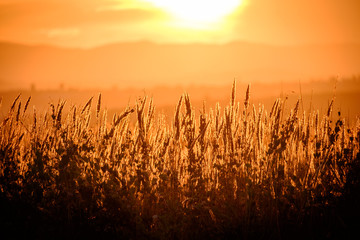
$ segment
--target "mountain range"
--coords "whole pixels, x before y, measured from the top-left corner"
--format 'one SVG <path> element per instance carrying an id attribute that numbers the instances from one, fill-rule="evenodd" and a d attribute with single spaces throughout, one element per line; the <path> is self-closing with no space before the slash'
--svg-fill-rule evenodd
<path id="1" fill-rule="evenodd" d="M 119 43 L 88 49 L 65 48 L 41 45 L 27 45 L 5 42 L 0 42 L 0 90 L 20 88 L 27 89 L 31 86 L 38 88 L 52 89 L 62 87 L 82 89 L 95 88 L 126 88 L 130 87 L 143 88 L 163 85 L 174 86 L 195 84 L 200 85 L 217 85 L 231 82 L 234 78 L 244 82 L 252 82 L 293 81 L 355 75 L 360 74 L 360 44 L 340 44 L 288 46 L 277 46 L 244 42 L 233 42 L 221 45 L 196 43 L 192 44 L 159 44 L 143 41 L 137 42 Z"/>

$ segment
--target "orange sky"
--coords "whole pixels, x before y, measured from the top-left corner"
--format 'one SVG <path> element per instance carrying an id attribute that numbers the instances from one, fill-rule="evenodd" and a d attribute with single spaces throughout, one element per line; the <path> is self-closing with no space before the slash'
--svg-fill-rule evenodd
<path id="1" fill-rule="evenodd" d="M 237 40 L 275 44 L 328 43 L 360 42 L 360 0 L 291 0 L 243 0 L 239 7 L 220 21 L 204 26 L 198 27 L 196 23 L 190 21 L 185 23 L 174 22 L 174 16 L 165 9 L 155 7 L 145 3 L 146 0 L 0 0 L 0 41 L 7 41 L 31 44 L 48 44 L 72 47 L 91 47 L 115 42 L 145 40 L 157 42 L 200 42 L 219 43 Z M 199 11 L 199 16 L 205 13 L 209 7 L 205 4 Z"/>

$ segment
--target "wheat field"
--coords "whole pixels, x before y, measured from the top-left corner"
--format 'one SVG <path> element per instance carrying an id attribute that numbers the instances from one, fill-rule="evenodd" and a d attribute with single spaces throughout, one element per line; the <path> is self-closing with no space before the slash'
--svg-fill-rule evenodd
<path id="1" fill-rule="evenodd" d="M 101 94 L 81 106 L 71 106 L 68 112 L 63 111 L 67 101 L 61 100 L 56 104 L 51 103 L 45 114 L 29 108 L 30 98 L 23 102 L 20 96 L 15 99 L 8 113 L 0 124 L 0 174 L 1 228 L 16 237 L 33 236 L 38 239 L 58 238 L 85 239 L 231 239 L 316 239 L 347 238 L 359 225 L 359 220 L 350 222 L 351 214 L 359 213 L 360 139 L 360 120 L 350 126 L 340 114 L 333 111 L 333 98 L 323 116 L 315 107 L 310 111 L 304 111 L 301 97 L 289 112 L 285 112 L 286 99 L 276 99 L 270 111 L 266 111 L 262 105 L 251 105 L 249 85 L 242 99 L 237 101 L 236 85 L 234 81 L 228 106 L 205 106 L 201 109 L 194 109 L 188 94 L 183 94 L 176 105 L 172 122 L 167 122 L 165 116 L 156 113 L 155 106 L 150 97 L 142 97 L 122 112 L 109 117 L 101 104 Z"/>

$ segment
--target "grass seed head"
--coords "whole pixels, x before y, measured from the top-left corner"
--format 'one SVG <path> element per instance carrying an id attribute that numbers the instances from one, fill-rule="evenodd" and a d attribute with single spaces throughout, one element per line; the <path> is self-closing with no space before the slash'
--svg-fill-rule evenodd
<path id="1" fill-rule="evenodd" d="M 97 105 L 96 112 L 96 117 L 99 118 L 99 114 L 101 109 L 101 93 L 99 93 Z"/>

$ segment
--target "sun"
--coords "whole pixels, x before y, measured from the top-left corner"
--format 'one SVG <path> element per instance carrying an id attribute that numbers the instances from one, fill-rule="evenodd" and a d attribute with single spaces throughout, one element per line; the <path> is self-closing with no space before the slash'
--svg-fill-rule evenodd
<path id="1" fill-rule="evenodd" d="M 242 5 L 243 0 L 142 0 L 149 3 L 153 6 L 161 9 L 171 14 L 172 17 L 181 25 L 195 28 L 201 26 L 203 27 L 219 23 L 228 15 L 235 11 L 239 7 Z"/>

